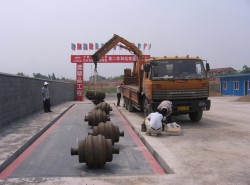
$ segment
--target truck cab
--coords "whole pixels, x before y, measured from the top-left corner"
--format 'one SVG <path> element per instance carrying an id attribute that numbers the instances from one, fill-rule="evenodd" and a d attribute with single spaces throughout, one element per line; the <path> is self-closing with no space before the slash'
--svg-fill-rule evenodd
<path id="1" fill-rule="evenodd" d="M 148 113 L 156 110 L 161 101 L 166 100 L 170 100 L 173 104 L 173 111 L 172 115 L 180 115 L 189 114 L 190 119 L 195 122 L 199 121 L 202 117 L 203 111 L 210 110 L 210 100 L 208 100 L 209 92 L 209 83 L 207 77 L 207 71 L 209 70 L 209 66 L 206 62 L 206 69 L 204 66 L 204 61 L 197 57 L 179 57 L 170 57 L 152 58 L 147 61 L 144 65 L 144 70 L 142 87 L 143 105 L 145 115 L 149 114 Z"/>

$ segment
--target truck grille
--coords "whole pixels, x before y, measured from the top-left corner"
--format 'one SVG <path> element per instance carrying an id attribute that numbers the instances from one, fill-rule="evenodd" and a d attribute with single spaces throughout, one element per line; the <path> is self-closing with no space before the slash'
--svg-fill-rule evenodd
<path id="1" fill-rule="evenodd" d="M 176 90 L 154 90 L 153 93 L 153 99 L 156 100 L 160 100 L 169 99 L 167 100 L 176 99 L 185 99 L 202 98 L 207 98 L 209 94 L 208 88 L 205 88 L 201 89 L 194 89 Z"/>

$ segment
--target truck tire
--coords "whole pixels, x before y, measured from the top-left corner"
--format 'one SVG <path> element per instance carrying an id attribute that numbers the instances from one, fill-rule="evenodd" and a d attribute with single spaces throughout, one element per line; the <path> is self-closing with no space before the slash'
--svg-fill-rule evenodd
<path id="1" fill-rule="evenodd" d="M 133 108 L 132 101 L 130 100 L 128 100 L 128 110 L 129 112 L 133 112 L 134 110 L 134 106 Z"/>
<path id="2" fill-rule="evenodd" d="M 128 110 L 128 99 L 126 98 L 124 98 L 125 109 Z"/>
<path id="3" fill-rule="evenodd" d="M 199 122 L 201 120 L 203 113 L 203 111 L 196 111 L 198 112 L 193 112 L 189 113 L 190 120 L 194 122 Z"/>
<path id="4" fill-rule="evenodd" d="M 152 109 L 150 104 L 148 104 L 148 102 L 146 98 L 144 98 L 143 109 L 145 119 L 152 111 Z"/>

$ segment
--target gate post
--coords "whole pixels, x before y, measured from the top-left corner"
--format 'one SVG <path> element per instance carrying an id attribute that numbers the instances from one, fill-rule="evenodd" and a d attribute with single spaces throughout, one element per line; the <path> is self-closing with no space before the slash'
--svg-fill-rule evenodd
<path id="1" fill-rule="evenodd" d="M 76 63 L 76 100 L 79 101 L 83 101 L 83 96 L 84 86 L 83 71 L 83 62 L 79 63 Z"/>

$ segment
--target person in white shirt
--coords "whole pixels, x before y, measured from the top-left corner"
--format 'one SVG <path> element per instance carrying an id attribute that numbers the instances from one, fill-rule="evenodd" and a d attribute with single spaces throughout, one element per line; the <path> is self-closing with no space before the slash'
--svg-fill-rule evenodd
<path id="1" fill-rule="evenodd" d="M 149 135 L 154 134 L 158 135 L 163 129 L 163 123 L 162 123 L 164 116 L 169 116 L 172 112 L 172 102 L 164 100 L 159 106 L 158 105 L 157 112 L 151 113 L 147 116 L 144 122 L 146 129 L 147 134 Z"/>
<path id="2" fill-rule="evenodd" d="M 121 96 L 122 86 L 123 84 L 122 83 L 118 86 L 117 87 L 117 106 L 119 107 L 120 106 L 120 102 Z"/>
<path id="3" fill-rule="evenodd" d="M 49 84 L 48 82 L 44 82 L 44 87 L 43 85 L 42 92 L 43 102 L 44 112 L 52 112 L 50 106 L 50 97 L 48 85 Z"/>

